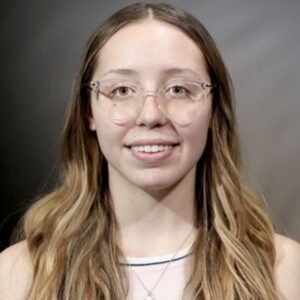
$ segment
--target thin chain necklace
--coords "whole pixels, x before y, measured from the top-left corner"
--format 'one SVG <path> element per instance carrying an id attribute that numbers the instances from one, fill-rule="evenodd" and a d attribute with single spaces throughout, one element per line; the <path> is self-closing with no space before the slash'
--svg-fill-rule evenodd
<path id="1" fill-rule="evenodd" d="M 157 286 L 163 277 L 170 265 L 174 260 L 176 256 L 179 251 L 184 245 L 192 233 L 194 229 L 193 227 L 192 229 L 183 240 L 183 241 L 176 250 L 172 257 L 167 263 L 165 267 L 157 280 L 151 289 L 148 289 L 142 280 L 135 271 L 134 268 L 132 268 L 132 264 L 129 263 L 125 265 L 131 268 L 131 269 L 133 273 L 136 277 L 139 282 L 147 292 L 147 294 L 144 300 L 155 300 L 153 293 L 154 290 Z"/>

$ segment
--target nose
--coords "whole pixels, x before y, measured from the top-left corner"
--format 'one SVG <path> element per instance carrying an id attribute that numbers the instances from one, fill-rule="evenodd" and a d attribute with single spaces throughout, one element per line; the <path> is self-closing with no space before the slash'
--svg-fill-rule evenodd
<path id="1" fill-rule="evenodd" d="M 163 109 L 160 104 L 159 104 L 157 95 L 153 93 L 144 96 L 144 99 L 142 107 L 138 115 L 136 120 L 136 124 L 140 126 L 143 125 L 150 127 L 160 126 L 164 125 L 167 121 L 167 117 L 164 112 Z"/>

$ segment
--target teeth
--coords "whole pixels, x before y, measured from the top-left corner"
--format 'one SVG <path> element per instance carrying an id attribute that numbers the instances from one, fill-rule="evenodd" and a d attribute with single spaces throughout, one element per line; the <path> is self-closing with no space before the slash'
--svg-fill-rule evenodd
<path id="1" fill-rule="evenodd" d="M 142 145 L 138 146 L 135 146 L 131 147 L 132 150 L 138 152 L 154 153 L 159 152 L 166 151 L 172 148 L 172 145 Z"/>

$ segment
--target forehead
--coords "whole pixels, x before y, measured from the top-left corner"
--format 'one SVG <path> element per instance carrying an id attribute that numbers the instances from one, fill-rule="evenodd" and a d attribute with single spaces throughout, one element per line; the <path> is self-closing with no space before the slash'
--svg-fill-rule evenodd
<path id="1" fill-rule="evenodd" d="M 201 51 L 194 41 L 179 29 L 174 26 L 167 23 L 154 20 L 146 20 L 140 22 L 131 24 L 124 27 L 115 33 L 105 44 L 98 55 L 98 67 L 95 73 L 100 76 L 113 69 L 131 69 L 142 75 L 157 76 L 162 70 L 175 68 L 190 69 L 199 75 L 203 79 L 208 79 L 205 60 Z"/>

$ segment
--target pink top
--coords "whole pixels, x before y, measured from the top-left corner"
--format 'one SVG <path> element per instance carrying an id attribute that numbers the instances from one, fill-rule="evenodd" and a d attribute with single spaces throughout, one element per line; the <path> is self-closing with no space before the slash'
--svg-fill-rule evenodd
<path id="1" fill-rule="evenodd" d="M 185 264 L 190 248 L 186 248 L 178 252 L 173 261 L 168 266 L 164 274 L 159 281 L 157 285 L 156 284 L 162 274 L 168 263 L 173 258 L 174 253 L 168 255 L 152 257 L 127 257 L 126 261 L 122 260 L 119 262 L 124 263 L 131 264 L 131 266 L 122 266 L 126 269 L 129 280 L 129 291 L 127 300 L 141 300 L 145 299 L 166 300 L 177 300 L 182 299 L 182 294 L 185 284 L 185 279 L 184 275 L 185 269 Z M 148 294 L 147 289 L 151 291 L 151 289 L 153 298 L 146 298 Z M 142 283 L 138 280 L 137 275 L 142 282 Z M 153 286 L 157 286 L 152 290 Z M 141 284 L 143 283 L 145 287 Z"/>

